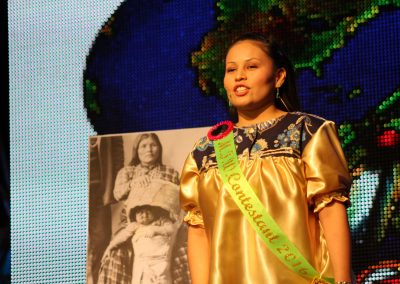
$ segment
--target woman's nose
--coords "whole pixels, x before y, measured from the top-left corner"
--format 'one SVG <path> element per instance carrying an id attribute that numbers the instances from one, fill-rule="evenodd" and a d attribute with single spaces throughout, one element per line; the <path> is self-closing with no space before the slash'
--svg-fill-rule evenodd
<path id="1" fill-rule="evenodd" d="M 247 79 L 246 75 L 244 70 L 238 70 L 238 71 L 235 78 L 236 81 L 239 81 Z"/>

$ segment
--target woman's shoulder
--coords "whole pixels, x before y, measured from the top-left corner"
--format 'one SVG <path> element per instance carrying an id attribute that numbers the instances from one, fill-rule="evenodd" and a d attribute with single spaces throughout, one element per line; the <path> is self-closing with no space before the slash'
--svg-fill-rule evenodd
<path id="1" fill-rule="evenodd" d="M 134 172 L 136 167 L 131 165 L 129 165 L 122 167 L 119 171 L 119 173 L 132 173 Z"/>
<path id="2" fill-rule="evenodd" d="M 174 175 L 179 175 L 178 171 L 173 167 L 165 164 L 160 164 L 158 167 L 159 171 L 163 172 L 164 173 L 168 173 Z"/>
<path id="3" fill-rule="evenodd" d="M 301 129 L 301 153 L 316 134 L 318 132 L 332 131 L 337 132 L 335 123 L 331 120 L 322 117 L 317 115 L 303 112 L 292 112 L 291 115 L 297 129 Z"/>
<path id="4" fill-rule="evenodd" d="M 293 112 L 289 113 L 288 118 L 293 123 L 297 125 L 301 125 L 303 129 L 307 131 L 311 135 L 315 133 L 320 127 L 326 124 L 336 124 L 332 121 L 317 115 L 309 113 L 303 112 Z"/>
<path id="5" fill-rule="evenodd" d="M 214 150 L 213 142 L 209 139 L 207 135 L 205 135 L 196 141 L 191 153 L 195 159 L 200 157 L 207 156 L 215 151 Z"/>
<path id="6" fill-rule="evenodd" d="M 189 154 L 196 164 L 199 171 L 201 171 L 205 168 L 209 168 L 209 165 L 210 157 L 215 157 L 213 142 L 209 139 L 207 135 L 204 135 L 196 141 L 193 147 L 191 152 Z"/>
<path id="7" fill-rule="evenodd" d="M 155 169 L 159 169 L 157 171 L 157 175 L 162 179 L 173 183 L 175 184 L 179 184 L 179 173 L 175 168 L 168 165 L 162 164 L 161 164 Z"/>
<path id="8" fill-rule="evenodd" d="M 198 152 L 203 152 L 208 150 L 211 148 L 213 148 L 213 144 L 211 140 L 209 139 L 207 135 L 204 136 L 197 140 L 192 151 L 192 153 L 197 151 Z"/>
<path id="9" fill-rule="evenodd" d="M 297 112 L 290 112 L 288 116 L 295 120 L 299 122 L 302 121 L 309 123 L 313 123 L 318 125 L 322 125 L 324 122 L 329 121 L 329 120 L 320 116 L 313 114 L 305 112 L 295 111 Z"/>

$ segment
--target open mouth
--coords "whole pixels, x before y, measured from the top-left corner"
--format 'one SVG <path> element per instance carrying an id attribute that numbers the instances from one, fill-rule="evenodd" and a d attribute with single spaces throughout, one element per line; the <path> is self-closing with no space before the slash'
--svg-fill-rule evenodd
<path id="1" fill-rule="evenodd" d="M 234 93 L 238 96 L 242 96 L 247 94 L 249 90 L 249 88 L 245 86 L 241 85 L 236 87 L 235 86 Z"/>

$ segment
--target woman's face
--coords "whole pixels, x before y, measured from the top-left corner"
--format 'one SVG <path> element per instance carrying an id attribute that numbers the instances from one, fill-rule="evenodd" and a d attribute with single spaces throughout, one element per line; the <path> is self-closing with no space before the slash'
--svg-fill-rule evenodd
<path id="1" fill-rule="evenodd" d="M 145 166 L 154 165 L 159 158 L 160 152 L 160 148 L 159 146 L 153 138 L 149 137 L 144 139 L 139 143 L 139 144 L 137 152 L 140 163 Z"/>
<path id="2" fill-rule="evenodd" d="M 226 59 L 226 65 L 224 81 L 224 85 L 231 103 L 238 111 L 243 110 L 249 111 L 264 108 L 274 103 L 274 98 L 276 90 L 277 76 L 275 75 L 276 71 L 272 60 L 261 48 L 258 42 L 250 40 L 245 40 L 237 43 L 229 50 Z"/>

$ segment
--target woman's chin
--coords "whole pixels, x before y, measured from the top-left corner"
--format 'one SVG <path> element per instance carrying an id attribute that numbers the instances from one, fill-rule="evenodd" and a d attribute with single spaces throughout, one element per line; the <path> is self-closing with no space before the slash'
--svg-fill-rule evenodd
<path id="1" fill-rule="evenodd" d="M 258 113 L 263 112 L 269 109 L 275 103 L 271 102 L 241 102 L 243 103 L 234 104 L 233 107 L 238 111 L 236 112 L 250 113 L 250 112 L 254 113 Z"/>

